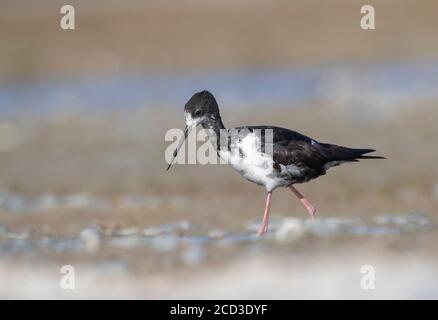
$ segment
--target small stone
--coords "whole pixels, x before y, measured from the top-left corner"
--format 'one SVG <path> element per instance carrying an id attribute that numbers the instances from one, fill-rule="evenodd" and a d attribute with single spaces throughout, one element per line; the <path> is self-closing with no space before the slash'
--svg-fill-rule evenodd
<path id="1" fill-rule="evenodd" d="M 125 228 L 121 229 L 118 231 L 118 235 L 122 236 L 133 235 L 137 234 L 139 232 L 138 228 L 133 227 L 131 228 Z"/>
<path id="2" fill-rule="evenodd" d="M 81 242 L 83 247 L 87 252 L 91 253 L 95 252 L 99 249 L 100 245 L 100 239 L 101 237 L 99 232 L 94 228 L 86 228 L 81 231 L 79 235 L 79 238 Z"/>
<path id="3" fill-rule="evenodd" d="M 180 240 L 176 235 L 172 234 L 164 234 L 166 235 L 161 235 L 154 238 L 153 237 L 152 244 L 152 248 L 157 251 L 162 252 L 169 252 L 175 250 L 179 244 Z"/>
<path id="4" fill-rule="evenodd" d="M 141 233 L 146 236 L 151 237 L 157 236 L 165 233 L 166 232 L 163 228 L 159 227 L 147 227 L 142 230 Z"/>
<path id="5" fill-rule="evenodd" d="M 299 219 L 295 218 L 286 218 L 276 231 L 275 234 L 275 239 L 279 241 L 294 241 L 299 239 L 303 237 L 305 233 L 305 230 L 303 222 Z"/>
<path id="6" fill-rule="evenodd" d="M 194 227 L 190 222 L 186 221 L 181 221 L 178 226 L 179 229 L 185 231 L 187 231 L 194 228 Z"/>

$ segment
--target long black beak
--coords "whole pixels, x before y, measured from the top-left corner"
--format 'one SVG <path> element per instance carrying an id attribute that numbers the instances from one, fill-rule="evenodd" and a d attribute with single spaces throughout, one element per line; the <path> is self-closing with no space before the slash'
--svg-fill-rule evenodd
<path id="1" fill-rule="evenodd" d="M 189 127 L 186 125 L 184 129 L 184 134 L 181 138 L 174 152 L 171 160 L 166 170 L 167 171 L 169 170 L 173 163 L 179 151 L 187 137 L 192 128 L 193 127 Z"/>

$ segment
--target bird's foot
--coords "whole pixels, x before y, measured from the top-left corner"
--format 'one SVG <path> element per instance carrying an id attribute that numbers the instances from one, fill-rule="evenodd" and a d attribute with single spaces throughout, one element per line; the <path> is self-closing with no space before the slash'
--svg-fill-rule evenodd
<path id="1" fill-rule="evenodd" d="M 268 232 L 268 224 L 262 223 L 262 224 L 259 229 L 257 235 L 260 236 L 261 236 Z"/>
<path id="2" fill-rule="evenodd" d="M 289 188 L 297 197 L 307 210 L 313 221 L 315 219 L 316 215 L 316 208 L 299 192 L 292 184 Z"/>
<path id="3" fill-rule="evenodd" d="M 309 214 L 312 220 L 314 220 L 316 216 L 316 209 L 307 199 L 303 198 L 304 199 L 300 199 L 300 200 L 305 207 Z"/>

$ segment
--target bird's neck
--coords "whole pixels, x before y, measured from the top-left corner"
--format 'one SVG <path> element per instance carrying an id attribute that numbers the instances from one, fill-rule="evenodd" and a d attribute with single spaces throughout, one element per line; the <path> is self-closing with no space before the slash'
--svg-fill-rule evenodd
<path id="1" fill-rule="evenodd" d="M 220 130 L 223 129 L 225 129 L 225 127 L 219 114 L 217 116 L 206 119 L 208 120 L 203 121 L 202 125 L 204 129 L 208 129 L 212 130 L 218 135 L 220 134 Z"/>
<path id="2" fill-rule="evenodd" d="M 202 123 L 202 127 L 207 130 L 208 133 L 209 131 L 209 136 L 210 140 L 217 149 L 219 149 L 219 143 L 221 135 L 221 130 L 225 130 L 225 127 L 219 114 L 215 117 L 210 118 Z"/>

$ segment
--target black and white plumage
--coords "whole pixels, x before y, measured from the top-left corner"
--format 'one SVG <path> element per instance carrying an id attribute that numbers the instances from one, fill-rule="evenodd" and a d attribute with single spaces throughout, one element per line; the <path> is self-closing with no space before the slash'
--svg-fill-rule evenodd
<path id="1" fill-rule="evenodd" d="M 186 119 L 185 138 L 191 130 L 199 124 L 210 133 L 210 138 L 215 146 L 219 156 L 230 164 L 244 177 L 248 180 L 265 187 L 268 194 L 263 222 L 258 234 L 267 232 L 272 191 L 279 187 L 289 187 L 300 200 L 314 218 L 316 210 L 295 188 L 294 184 L 306 182 L 325 174 L 328 169 L 346 162 L 356 162 L 362 159 L 382 159 L 382 157 L 366 155 L 376 150 L 370 149 L 363 149 L 349 148 L 317 141 L 297 132 L 288 129 L 272 126 L 248 126 L 225 129 L 219 111 L 218 105 L 213 95 L 207 91 L 195 93 L 185 106 L 184 110 Z M 182 145 L 183 139 L 179 144 L 169 165 L 168 170 Z M 224 139 L 218 139 L 225 134 L 230 137 L 223 142 Z"/>

